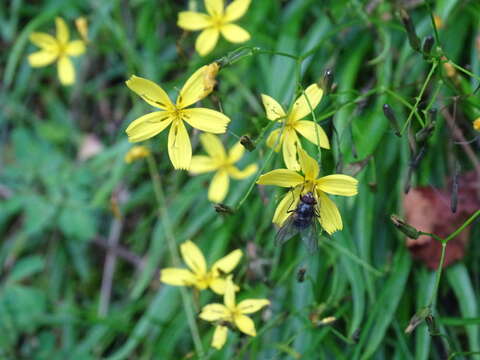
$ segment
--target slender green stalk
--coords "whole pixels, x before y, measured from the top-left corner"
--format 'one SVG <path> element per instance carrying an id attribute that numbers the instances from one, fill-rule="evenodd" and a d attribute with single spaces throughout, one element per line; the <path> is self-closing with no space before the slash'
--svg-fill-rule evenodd
<path id="1" fill-rule="evenodd" d="M 162 187 L 161 180 L 155 160 L 152 154 L 148 154 L 147 161 L 156 199 L 159 209 L 159 218 L 163 226 L 166 233 L 167 242 L 173 262 L 176 267 L 180 267 L 181 264 L 178 252 L 177 251 L 175 238 L 173 233 L 172 226 L 166 206 L 165 196 Z M 184 310 L 186 314 L 188 323 L 196 351 L 200 359 L 204 358 L 204 352 L 194 314 L 194 304 L 190 295 L 185 288 L 180 287 L 181 294 Z"/>
<path id="2" fill-rule="evenodd" d="M 465 222 L 446 238 L 442 238 L 437 235 L 431 233 L 419 232 L 423 235 L 427 235 L 432 237 L 436 240 L 441 242 L 442 248 L 440 260 L 436 273 L 435 284 L 429 304 L 427 306 L 433 309 L 435 308 L 436 300 L 443 268 L 445 259 L 446 248 L 447 244 L 450 240 L 454 238 L 460 233 L 476 219 L 480 214 L 480 210 L 477 210 L 474 214 L 469 217 Z"/>
<path id="3" fill-rule="evenodd" d="M 478 76 L 466 69 L 462 67 L 451 61 L 447 62 L 453 66 L 453 67 L 462 72 L 479 81 L 480 81 L 480 76 Z"/>
<path id="4" fill-rule="evenodd" d="M 431 68 L 423 85 L 419 94 L 416 98 L 416 101 L 413 108 L 410 113 L 401 131 L 402 135 L 408 126 L 415 111 L 416 112 L 417 111 L 419 104 L 427 87 L 427 86 L 431 79 L 439 63 L 435 62 L 434 61 Z M 423 127 L 424 125 L 423 120 L 420 122 Z"/>

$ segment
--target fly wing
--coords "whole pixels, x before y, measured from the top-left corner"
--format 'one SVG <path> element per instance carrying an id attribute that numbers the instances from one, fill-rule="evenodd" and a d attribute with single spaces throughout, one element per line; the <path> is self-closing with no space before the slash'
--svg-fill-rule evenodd
<path id="1" fill-rule="evenodd" d="M 294 214 L 291 214 L 287 219 L 285 222 L 278 231 L 276 235 L 275 242 L 277 246 L 281 246 L 282 245 L 291 238 L 295 236 L 299 231 L 298 227 L 294 225 Z"/>
<path id="2" fill-rule="evenodd" d="M 302 240 L 310 253 L 315 253 L 318 249 L 318 244 L 317 227 L 317 223 L 316 219 L 312 219 L 312 223 L 306 228 L 301 231 L 300 234 Z"/>

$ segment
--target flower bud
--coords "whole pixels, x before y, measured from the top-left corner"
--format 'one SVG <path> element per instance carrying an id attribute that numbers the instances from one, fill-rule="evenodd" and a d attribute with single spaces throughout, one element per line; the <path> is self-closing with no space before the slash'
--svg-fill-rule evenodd
<path id="1" fill-rule="evenodd" d="M 324 73 L 323 77 L 320 82 L 320 86 L 324 92 L 326 94 L 331 92 L 333 83 L 334 81 L 334 75 L 332 70 L 330 69 L 326 69 Z"/>
<path id="2" fill-rule="evenodd" d="M 413 22 L 409 14 L 403 9 L 401 9 L 400 12 L 400 16 L 403 24 L 407 33 L 408 39 L 411 46 L 415 51 L 420 51 L 420 40 L 417 35 L 415 29 Z"/>
<path id="3" fill-rule="evenodd" d="M 399 126 L 395 115 L 392 108 L 388 104 L 384 104 L 383 107 L 383 111 L 385 116 L 389 121 L 395 132 L 395 135 L 399 137 L 401 137 L 401 134 Z"/>
<path id="4" fill-rule="evenodd" d="M 433 36 L 429 35 L 430 36 L 425 37 L 422 48 L 422 51 L 424 55 L 424 57 L 428 57 L 430 54 L 433 47 L 435 41 Z"/>
<path id="5" fill-rule="evenodd" d="M 430 308 L 429 307 L 425 307 L 421 309 L 410 319 L 410 320 L 409 324 L 405 330 L 405 334 L 410 334 L 414 329 L 424 321 L 425 321 L 427 317 L 431 314 Z"/>
<path id="6" fill-rule="evenodd" d="M 400 231 L 409 237 L 409 238 L 416 239 L 420 236 L 420 231 L 408 224 L 397 216 L 395 215 L 391 215 L 391 220 L 395 227 Z"/>
<path id="7" fill-rule="evenodd" d="M 215 211 L 220 214 L 228 215 L 232 215 L 234 212 L 234 210 L 230 207 L 224 204 L 218 203 L 219 204 L 214 204 Z"/>

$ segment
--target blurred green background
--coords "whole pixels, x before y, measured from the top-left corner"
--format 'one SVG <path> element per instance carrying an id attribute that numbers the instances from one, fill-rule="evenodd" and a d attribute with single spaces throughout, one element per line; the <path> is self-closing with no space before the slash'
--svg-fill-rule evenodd
<path id="1" fill-rule="evenodd" d="M 436 274 L 411 258 L 403 237 L 389 222 L 391 213 L 403 214 L 402 199 L 410 161 L 408 131 L 398 138 L 383 113 L 382 105 L 389 103 L 402 127 L 417 99 L 419 110 L 435 106 L 440 112 L 424 158 L 412 179 L 412 185 L 444 186 L 458 164 L 464 173 L 474 168 L 447 126 L 442 110 L 452 113 L 467 142 L 477 137 L 471 122 L 480 115 L 480 102 L 476 90 L 480 68 L 480 2 L 472 0 L 403 1 L 254 0 L 247 14 L 237 22 L 253 36 L 247 44 L 235 45 L 221 39 L 212 53 L 202 59 L 193 49 L 197 33 L 185 33 L 175 25 L 178 12 L 195 7 L 203 12 L 203 1 L 133 0 L 129 1 L 36 1 L 12 0 L 0 2 L 0 240 L 0 357 L 7 359 L 201 359 L 194 349 L 178 287 L 159 284 L 158 270 L 173 265 L 145 160 L 126 165 L 123 158 L 130 147 L 124 130 L 131 121 L 152 109 L 124 85 L 132 73 L 155 81 L 174 95 L 193 71 L 244 45 L 261 48 L 261 53 L 242 52 L 239 60 L 220 71 L 216 93 L 201 102 L 209 107 L 220 108 L 232 119 L 223 143 L 230 146 L 247 133 L 257 144 L 257 149 L 244 158 L 244 165 L 256 161 L 261 168 L 269 154 L 263 130 L 268 124 L 259 94 L 268 94 L 287 107 L 302 86 L 321 80 L 326 68 L 334 71 L 335 86 L 315 111 L 332 142 L 332 151 L 322 151 L 322 175 L 339 172 L 354 174 L 359 181 L 359 194 L 351 198 L 336 197 L 345 227 L 330 239 L 322 239 L 319 253 L 309 256 L 298 238 L 279 249 L 274 246 L 273 211 L 284 190 L 255 186 L 243 205 L 231 216 L 218 215 L 206 195 L 211 175 L 191 176 L 186 172 L 173 171 L 166 152 L 166 132 L 147 142 L 158 163 L 176 243 L 191 239 L 200 246 L 210 263 L 239 247 L 245 254 L 235 276 L 245 298 L 269 298 L 273 306 L 254 317 L 258 335 L 252 339 L 231 331 L 226 346 L 218 352 L 209 347 L 214 327 L 205 321 L 197 320 L 205 355 L 208 359 L 425 359 L 442 357 L 442 343 L 431 336 L 423 323 L 410 336 L 403 333 L 411 317 L 429 301 Z M 441 280 L 436 317 L 441 332 L 448 337 L 453 353 L 480 351 L 479 316 L 480 249 L 478 225 L 473 227 L 465 259 L 448 268 Z M 37 49 L 27 39 L 32 30 L 53 33 L 55 16 L 63 17 L 74 34 L 74 19 L 82 15 L 88 19 L 90 43 L 85 54 L 75 59 L 77 82 L 69 88 L 59 84 L 55 66 L 32 69 L 26 56 Z M 433 62 L 412 49 L 398 13 L 401 7 L 409 12 L 419 38 L 434 34 L 431 16 L 436 15 L 441 49 L 449 59 L 477 76 L 472 78 L 459 71 L 450 76 L 441 64 L 418 99 Z M 236 207 L 255 177 L 232 183 L 226 205 Z M 274 155 L 263 172 L 284 166 L 281 156 Z M 202 153 L 197 132 L 190 129 L 194 154 Z M 316 319 L 334 315 L 338 320 L 331 326 L 318 326 Z M 222 299 L 203 292 L 199 300 L 201 305 Z M 306 281 L 297 283 L 297 269 L 307 266 Z M 310 54 L 301 61 L 267 52 L 282 52 L 298 56 Z M 422 126 L 413 115 L 409 131 L 416 133 Z M 468 144 L 478 158 L 479 141 Z M 457 358 L 475 358 L 471 355 L 457 354 Z"/>

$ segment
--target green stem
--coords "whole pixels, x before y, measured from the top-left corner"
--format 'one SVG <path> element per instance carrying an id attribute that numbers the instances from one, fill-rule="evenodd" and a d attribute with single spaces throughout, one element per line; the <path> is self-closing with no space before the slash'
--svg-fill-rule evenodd
<path id="1" fill-rule="evenodd" d="M 474 214 L 469 217 L 465 222 L 446 238 L 442 238 L 437 235 L 431 233 L 421 232 L 419 234 L 430 236 L 436 240 L 441 242 L 442 248 L 440 260 L 436 273 L 435 285 L 432 294 L 430 301 L 427 307 L 434 309 L 437 297 L 440 281 L 445 259 L 446 247 L 448 242 L 454 238 L 459 234 L 477 218 L 480 214 L 480 210 L 477 210 Z"/>
<path id="2" fill-rule="evenodd" d="M 180 267 L 181 264 L 179 255 L 177 251 L 175 238 L 173 233 L 172 226 L 166 206 L 165 196 L 162 187 L 161 179 L 159 175 L 158 168 L 152 154 L 150 154 L 147 159 L 150 175 L 153 185 L 155 196 L 159 209 L 158 215 L 165 231 L 170 254 L 172 258 L 175 267 Z M 181 296 L 188 323 L 196 351 L 201 360 L 204 356 L 204 352 L 199 333 L 195 319 L 193 308 L 193 302 L 190 295 L 184 287 L 180 287 Z"/>
<path id="3" fill-rule="evenodd" d="M 426 89 L 429 82 L 434 73 L 436 68 L 437 68 L 438 64 L 437 62 L 434 62 L 430 70 L 424 83 L 418 96 L 416 97 L 416 101 L 413 108 L 410 113 L 401 131 L 402 135 L 408 126 L 413 115 L 417 110 L 420 102 Z M 424 125 L 423 120 L 420 122 L 423 127 Z"/>
<path id="4" fill-rule="evenodd" d="M 480 77 L 476 75 L 464 68 L 451 61 L 449 61 L 447 62 L 453 66 L 453 67 L 462 72 L 479 81 L 480 81 Z"/>
<path id="5" fill-rule="evenodd" d="M 477 210 L 471 217 L 464 222 L 461 226 L 445 239 L 446 243 L 447 242 L 454 238 L 475 220 L 480 214 L 480 210 Z"/>

